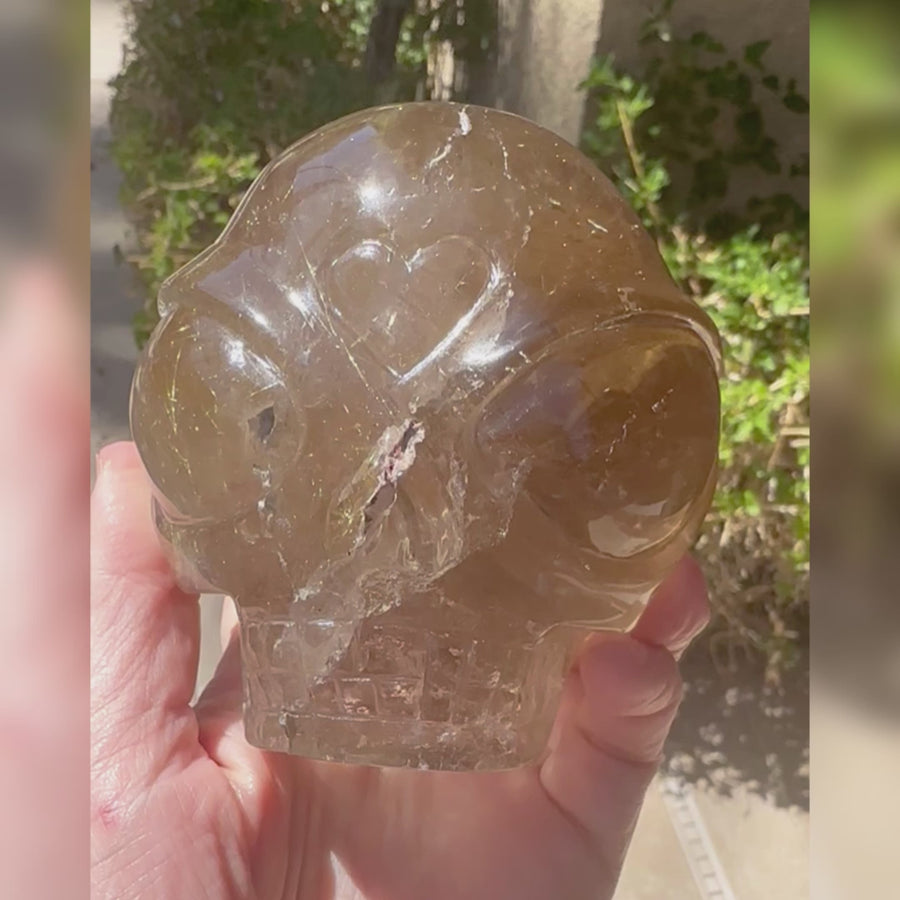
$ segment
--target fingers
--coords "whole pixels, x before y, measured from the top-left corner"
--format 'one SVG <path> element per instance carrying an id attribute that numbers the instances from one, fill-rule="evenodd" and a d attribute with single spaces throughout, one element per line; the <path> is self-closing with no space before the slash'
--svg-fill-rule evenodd
<path id="1" fill-rule="evenodd" d="M 226 596 L 223 600 L 220 624 L 220 637 L 223 651 L 215 671 L 195 705 L 195 711 L 200 729 L 199 738 L 210 757 L 227 769 L 242 770 L 245 766 L 246 758 L 243 748 L 245 744 L 242 719 L 242 661 L 236 608 L 232 599 Z"/>
<path id="2" fill-rule="evenodd" d="M 624 635 L 598 635 L 590 640 L 568 679 L 549 753 L 540 770 L 541 783 L 554 802 L 600 846 L 624 853 L 646 789 L 654 773 L 666 737 L 681 698 L 681 683 L 674 659 L 668 651 L 646 645 Z M 617 866 L 618 856 L 609 863 Z"/>
<path id="3" fill-rule="evenodd" d="M 270 754 L 250 745 L 245 736 L 242 714 L 242 668 L 239 632 L 235 626 L 214 674 L 194 708 L 199 729 L 199 742 L 209 757 L 221 767 L 244 802 L 245 814 L 261 827 L 266 811 L 267 798 L 261 795 L 260 785 L 267 784 L 287 794 L 292 770 L 289 758 Z M 223 608 L 223 619 L 228 607 Z"/>
<path id="4" fill-rule="evenodd" d="M 91 502 L 92 717 L 93 745 L 99 754 L 115 754 L 140 745 L 143 757 L 152 756 L 155 749 L 164 754 L 180 741 L 196 737 L 196 724 L 189 705 L 196 678 L 199 648 L 199 609 L 196 597 L 179 591 L 152 524 L 149 483 L 132 443 L 118 443 L 105 448 L 98 456 L 96 483 Z"/>
<path id="5" fill-rule="evenodd" d="M 199 735 L 200 741 L 210 757 L 223 767 L 237 786 L 252 786 L 255 773 L 265 767 L 264 753 L 248 744 L 245 738 L 242 713 L 243 691 L 241 646 L 236 608 L 233 599 L 224 597 L 220 627 L 223 652 L 215 672 L 195 706 L 195 710 L 200 730 Z"/>
<path id="6" fill-rule="evenodd" d="M 660 757 L 665 739 L 682 695 L 682 684 L 675 660 L 667 650 L 644 644 L 624 635 L 597 635 L 589 640 L 576 665 L 574 691 L 577 697 L 570 724 L 592 746 L 615 758 L 639 765 L 655 765 Z"/>
<path id="7" fill-rule="evenodd" d="M 710 614 L 706 584 L 700 567 L 692 557 L 686 556 L 654 593 L 646 609 L 631 633 L 634 638 L 645 643 L 666 648 L 678 659 L 692 640 L 708 625 Z"/>
<path id="8" fill-rule="evenodd" d="M 243 743 L 242 708 L 242 674 L 239 636 L 235 630 L 233 638 L 225 649 L 214 674 L 205 688 L 195 707 L 200 730 L 199 738 L 210 757 L 227 768 L 240 768 L 240 760 L 230 759 L 235 741 Z"/>
<path id="9" fill-rule="evenodd" d="M 703 578 L 692 560 L 682 563 L 654 595 L 646 612 L 631 634 L 597 634 L 588 639 L 566 683 L 559 713 L 547 755 L 539 770 L 541 784 L 554 802 L 598 847 L 611 848 L 609 866 L 620 866 L 646 790 L 657 767 L 664 744 L 682 696 L 682 686 L 674 654 L 681 653 L 709 619 Z"/>

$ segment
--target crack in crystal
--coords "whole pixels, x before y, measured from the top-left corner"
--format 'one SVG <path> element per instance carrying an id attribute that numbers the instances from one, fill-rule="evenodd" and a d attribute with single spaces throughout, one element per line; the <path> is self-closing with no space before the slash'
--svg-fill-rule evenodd
<path id="1" fill-rule="evenodd" d="M 381 458 L 377 487 L 364 507 L 361 541 L 366 541 L 377 523 L 383 520 L 394 504 L 399 480 L 415 461 L 417 445 L 425 439 L 425 429 L 421 423 L 408 419 L 404 424 L 402 434 Z"/>

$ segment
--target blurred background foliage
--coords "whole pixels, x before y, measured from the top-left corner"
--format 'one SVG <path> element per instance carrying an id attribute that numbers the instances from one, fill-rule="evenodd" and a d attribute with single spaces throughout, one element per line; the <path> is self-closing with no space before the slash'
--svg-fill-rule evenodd
<path id="1" fill-rule="evenodd" d="M 871 390 L 854 399 L 866 424 L 865 443 L 878 443 L 884 456 L 900 461 L 900 428 L 895 414 L 900 386 L 900 156 L 895 143 L 900 135 L 900 55 L 897 51 L 895 29 L 900 23 L 900 8 L 888 13 L 882 7 L 862 6 L 859 16 L 848 17 L 837 4 L 826 4 L 811 22 L 816 48 L 810 69 L 819 104 L 811 135 L 818 147 L 815 198 L 817 210 L 816 244 L 822 281 L 824 322 L 842 325 L 822 330 L 823 373 L 832 372 L 832 361 L 853 362 L 858 381 L 871 385 Z"/>
<path id="2" fill-rule="evenodd" d="M 728 187 L 756 171 L 786 174 L 806 185 L 809 158 L 786 159 L 765 115 L 773 99 L 796 116 L 807 116 L 808 104 L 797 85 L 766 69 L 767 40 L 754 42 L 735 55 L 715 36 L 702 31 L 678 32 L 671 23 L 672 0 L 667 0 L 644 26 L 644 71 L 621 72 L 613 57 L 596 58 L 586 81 L 571 88 L 588 92 L 583 148 L 613 180 L 650 229 L 675 279 L 715 318 L 726 347 L 720 488 L 698 548 L 709 577 L 716 614 L 709 645 L 722 665 L 737 666 L 743 654 L 765 657 L 772 680 L 795 659 L 807 638 L 809 595 L 809 216 L 803 190 L 753 197 L 736 208 Z M 216 238 L 254 177 L 277 153 L 312 129 L 359 108 L 387 102 L 417 99 L 472 99 L 480 66 L 496 53 L 497 0 L 130 0 L 130 37 L 122 71 L 115 81 L 111 122 L 114 156 L 124 176 L 123 203 L 135 228 L 136 248 L 128 256 L 140 278 L 146 302 L 135 320 L 135 339 L 142 344 L 156 321 L 155 297 L 161 282 Z"/>
<path id="3" fill-rule="evenodd" d="M 814 153 L 812 196 L 815 211 L 812 246 L 817 268 L 816 367 L 817 481 L 822 487 L 815 514 L 817 672 L 841 695 L 896 718 L 900 705 L 900 604 L 898 600 L 898 553 L 900 530 L 900 55 L 896 49 L 900 23 L 899 4 L 864 0 L 852 7 L 835 2 L 817 4 L 811 20 L 811 87 L 817 100 L 810 130 Z"/>

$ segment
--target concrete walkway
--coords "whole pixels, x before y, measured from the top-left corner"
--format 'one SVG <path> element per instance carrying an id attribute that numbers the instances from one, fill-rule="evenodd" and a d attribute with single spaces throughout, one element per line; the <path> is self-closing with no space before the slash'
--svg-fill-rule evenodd
<path id="1" fill-rule="evenodd" d="M 684 661 L 688 693 L 671 739 L 665 772 L 651 788 L 644 806 L 615 900 L 800 900 L 808 895 L 807 695 L 802 677 L 795 678 L 783 697 L 765 695 L 759 688 L 759 672 L 745 672 L 739 677 L 720 677 L 712 668 L 702 648 Z M 136 354 L 129 323 L 138 304 L 127 269 L 115 264 L 114 245 L 128 246 L 128 231 L 117 202 L 119 178 L 107 152 L 108 80 L 120 67 L 123 26 L 118 6 L 108 0 L 92 0 L 91 124 L 92 128 L 92 444 L 95 449 L 108 441 L 128 437 L 128 393 Z M 202 606 L 203 645 L 198 683 L 203 684 L 213 671 L 219 652 L 217 624 L 220 598 L 204 598 Z"/>

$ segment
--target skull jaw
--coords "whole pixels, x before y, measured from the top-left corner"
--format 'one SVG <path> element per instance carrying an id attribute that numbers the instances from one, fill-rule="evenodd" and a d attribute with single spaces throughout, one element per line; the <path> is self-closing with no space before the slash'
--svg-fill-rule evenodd
<path id="1" fill-rule="evenodd" d="M 328 717 L 290 713 L 279 713 L 255 710 L 245 716 L 245 730 L 248 743 L 271 752 L 281 752 L 312 759 L 345 764 L 441 771 L 496 771 L 512 769 L 536 762 L 545 750 L 553 719 L 551 714 L 529 723 L 527 731 L 515 731 L 502 719 L 485 722 L 483 718 L 451 724 L 406 720 L 365 720 L 348 717 Z"/>
<path id="2" fill-rule="evenodd" d="M 341 763 L 454 771 L 510 769 L 533 762 L 544 753 L 559 704 L 564 678 L 586 635 L 599 628 L 560 624 L 549 627 L 505 614 L 492 603 L 478 609 L 452 602 L 445 590 L 435 588 L 363 623 L 341 659 L 321 673 L 303 669 L 310 649 L 342 625 L 333 621 L 262 617 L 243 607 L 241 626 L 244 662 L 244 723 L 248 742 L 267 750 Z M 600 628 L 618 631 L 630 629 L 643 607 L 637 604 L 627 614 L 608 619 Z"/>
<path id="3" fill-rule="evenodd" d="M 523 558 L 545 559 L 550 545 L 546 528 L 541 527 L 545 553 L 529 546 L 509 558 L 508 541 L 516 541 L 518 527 L 503 526 L 503 537 L 476 549 L 425 587 L 406 591 L 386 606 L 347 602 L 347 591 L 290 604 L 281 615 L 238 596 L 244 666 L 244 718 L 247 741 L 264 749 L 332 762 L 452 771 L 511 769 L 532 763 L 544 753 L 559 706 L 564 679 L 586 635 L 596 631 L 626 632 L 635 624 L 658 578 L 648 585 L 646 578 L 657 566 L 640 565 L 642 578 L 622 579 L 618 561 L 584 583 L 553 578 L 550 569 L 523 566 Z M 662 556 L 680 557 L 684 549 L 676 539 Z M 532 506 L 519 496 L 520 516 Z"/>

